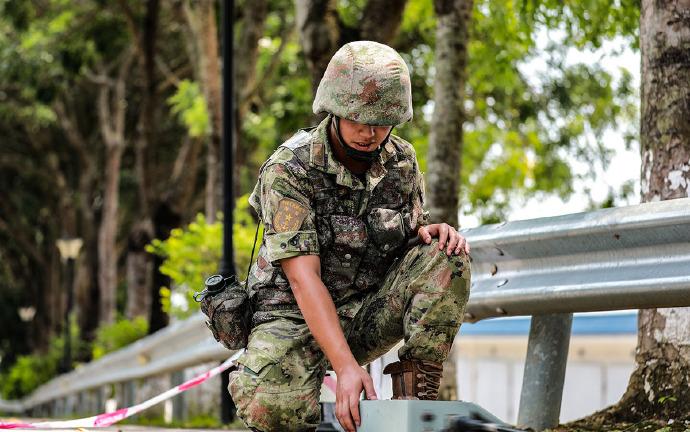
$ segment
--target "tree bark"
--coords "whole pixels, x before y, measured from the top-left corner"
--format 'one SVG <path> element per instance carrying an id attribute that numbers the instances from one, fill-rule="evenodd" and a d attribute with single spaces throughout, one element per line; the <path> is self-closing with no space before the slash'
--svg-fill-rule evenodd
<path id="1" fill-rule="evenodd" d="M 434 89 L 434 101 L 435 105 L 432 120 L 427 161 L 428 173 L 427 199 L 432 222 L 445 222 L 456 227 L 458 222 L 458 209 L 462 146 L 463 144 L 462 130 L 464 119 L 464 111 L 463 107 L 465 94 L 467 51 L 470 18 L 473 4 L 472 0 L 435 0 L 434 6 L 437 17 L 435 64 L 436 71 Z"/>
<path id="2" fill-rule="evenodd" d="M 642 61 L 641 76 L 641 189 L 643 202 L 648 202 L 688 197 L 690 189 L 690 98 L 690 1 L 667 1 L 643 0 L 640 21 L 640 40 Z M 592 416 L 596 423 L 635 421 L 652 418 L 664 420 L 690 418 L 690 308 L 640 309 L 638 317 L 638 344 L 636 352 L 636 369 L 631 376 L 626 392 L 619 403 Z"/>
<path id="3" fill-rule="evenodd" d="M 169 316 L 163 312 L 163 307 L 159 291 L 161 287 L 166 286 L 170 287 L 171 279 L 160 272 L 154 273 L 152 288 L 152 306 L 150 310 L 149 325 L 149 333 L 151 334 L 169 324 Z M 169 206 L 167 202 L 161 202 L 154 211 L 153 218 L 155 230 L 154 234 L 157 239 L 164 240 L 168 238 L 172 229 L 179 226 L 182 222 L 178 213 Z M 163 262 L 163 258 L 155 255 L 153 265 L 159 269 Z"/>
<path id="4" fill-rule="evenodd" d="M 95 337 L 95 331 L 99 322 L 99 296 L 97 276 L 98 270 L 96 257 L 98 253 L 94 202 L 94 190 L 98 182 L 96 156 L 93 151 L 89 151 L 89 146 L 77 120 L 76 103 L 70 95 L 66 95 L 55 102 L 54 107 L 62 131 L 70 147 L 78 156 L 77 163 L 79 175 L 76 194 L 74 194 L 74 204 L 77 215 L 77 222 L 76 233 L 83 239 L 84 245 L 75 265 L 74 288 L 77 320 L 81 333 L 82 338 L 89 341 Z"/>
<path id="5" fill-rule="evenodd" d="M 150 191 L 149 168 L 149 151 L 155 143 L 156 129 L 157 84 L 156 73 L 156 45 L 158 30 L 159 0 L 147 0 L 145 13 L 142 22 L 142 31 L 138 30 L 133 16 L 129 15 L 133 35 L 138 45 L 139 62 L 144 75 L 144 87 L 141 110 L 138 121 L 138 135 L 135 147 L 135 169 L 137 181 L 137 193 L 138 197 L 137 220 L 132 226 L 128 237 L 126 261 L 127 301 L 125 313 L 128 318 L 140 316 L 149 317 L 151 304 L 153 272 L 160 271 L 153 264 L 153 257 L 145 251 L 145 246 L 153 239 L 153 229 L 150 211 L 154 194 Z"/>
<path id="6" fill-rule="evenodd" d="M 382 42 L 390 45 L 396 36 L 402 21 L 402 16 L 407 0 L 370 0 L 366 4 L 360 25 L 360 38 L 363 40 L 370 40 Z"/>
<path id="7" fill-rule="evenodd" d="M 101 82 L 97 104 L 98 117 L 102 136 L 105 146 L 104 186 L 103 195 L 103 205 L 98 237 L 98 243 L 100 307 L 100 322 L 107 324 L 114 322 L 116 309 L 117 269 L 118 254 L 116 248 L 116 240 L 118 224 L 119 192 L 120 171 L 122 156 L 125 146 L 126 82 L 133 57 L 133 52 L 127 52 L 124 56 L 119 68 L 118 76 L 112 87 L 107 77 L 97 77 Z"/>
<path id="8" fill-rule="evenodd" d="M 129 235 L 127 250 L 126 261 L 127 301 L 125 313 L 128 318 L 143 317 L 148 318 L 151 306 L 151 298 L 152 294 L 151 287 L 153 275 L 153 261 L 151 256 L 146 252 L 145 246 L 152 241 L 153 233 L 153 228 L 151 222 L 147 219 L 135 224 Z"/>
<path id="9" fill-rule="evenodd" d="M 225 116 L 234 115 L 233 130 L 233 140 L 235 149 L 234 158 L 234 183 L 233 192 L 235 196 L 239 196 L 241 192 L 241 168 L 245 166 L 251 150 L 242 138 L 242 126 L 250 101 L 246 92 L 255 86 L 256 80 L 256 66 L 258 58 L 259 47 L 258 43 L 260 38 L 264 35 L 265 22 L 268 14 L 268 2 L 264 0 L 255 0 L 245 4 L 239 39 L 233 48 L 234 58 L 240 60 L 233 63 L 234 91 L 233 98 L 236 111 Z"/>
<path id="10" fill-rule="evenodd" d="M 641 176 L 642 202 L 689 197 L 690 186 L 690 1 L 662 1 L 642 0 L 640 38 L 642 59 L 641 82 L 641 141 L 642 164 Z M 629 407 L 631 418 L 638 419 L 649 417 L 677 419 L 690 416 L 690 308 L 639 310 L 637 366 L 622 402 Z"/>
<path id="11" fill-rule="evenodd" d="M 312 92 L 315 96 L 316 90 L 331 57 L 337 51 L 340 37 L 340 22 L 336 8 L 336 0 L 296 0 L 296 22 L 300 37 L 301 46 L 309 69 L 311 73 Z"/>
<path id="12" fill-rule="evenodd" d="M 391 46 L 401 23 L 403 13 L 407 0 L 369 0 L 365 6 L 361 19 L 356 28 L 347 28 L 338 15 L 335 0 L 296 0 L 296 23 L 300 38 L 300 43 L 311 75 L 312 89 L 313 96 L 315 96 L 318 85 L 333 54 L 344 44 L 356 40 L 371 40 L 386 44 Z M 317 121 L 321 119 L 317 115 L 312 121 Z"/>
<path id="13" fill-rule="evenodd" d="M 215 2 L 208 0 L 204 0 L 196 4 L 186 1 L 183 5 L 184 16 L 193 39 L 192 43 L 193 47 L 192 52 L 196 55 L 198 79 L 206 102 L 211 124 L 211 134 L 206 156 L 206 177 L 205 210 L 206 217 L 209 222 L 215 221 L 216 214 L 219 210 L 219 201 L 221 197 L 220 166 L 221 124 L 222 124 L 221 103 L 220 55 L 218 41 L 218 31 L 216 20 Z"/>

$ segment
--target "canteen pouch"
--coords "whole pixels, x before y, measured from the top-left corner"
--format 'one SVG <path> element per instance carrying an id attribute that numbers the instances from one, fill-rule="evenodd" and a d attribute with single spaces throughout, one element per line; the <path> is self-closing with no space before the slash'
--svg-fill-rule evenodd
<path id="1" fill-rule="evenodd" d="M 237 281 L 229 282 L 223 290 L 214 295 L 206 295 L 201 301 L 200 306 L 202 311 L 208 318 L 206 325 L 211 331 L 215 339 L 228 349 L 235 350 L 246 347 L 250 328 L 251 313 L 249 299 L 244 285 Z"/>

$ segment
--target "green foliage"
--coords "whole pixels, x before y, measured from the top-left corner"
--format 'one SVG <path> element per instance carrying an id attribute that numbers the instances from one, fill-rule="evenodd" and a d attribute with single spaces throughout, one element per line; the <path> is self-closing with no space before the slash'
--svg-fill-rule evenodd
<path id="1" fill-rule="evenodd" d="M 23 398 L 41 385 L 47 382 L 58 374 L 58 368 L 63 358 L 64 348 L 64 335 L 50 339 L 50 344 L 46 352 L 19 356 L 14 364 L 5 372 L 0 375 L 0 397 L 9 400 Z M 71 350 L 72 355 L 82 349 L 84 344 L 80 338 L 79 328 L 75 321 L 72 317 L 70 327 Z"/>
<path id="2" fill-rule="evenodd" d="M 638 0 L 584 0 L 578 3 L 555 0 L 476 0 L 470 27 L 461 181 L 462 213 L 477 215 L 484 222 L 502 220 L 528 197 L 571 194 L 579 174 L 573 169 L 575 163 L 604 168 L 611 156 L 602 145 L 604 131 L 618 128 L 632 148 L 637 136 L 637 95 L 630 73 L 623 71 L 615 76 L 604 67 L 610 55 L 593 64 L 575 64 L 570 56 L 573 49 L 595 49 L 616 38 L 638 48 L 639 4 Z M 4 308 L 16 320 L 14 310 L 41 291 L 33 286 L 49 286 L 44 280 L 35 283 L 36 271 L 51 256 L 34 257 L 19 240 L 28 240 L 38 252 L 52 250 L 54 240 L 65 228 L 66 212 L 85 227 L 102 206 L 100 178 L 89 195 L 81 195 L 77 187 L 88 167 L 78 162 L 84 155 L 71 146 L 55 109 L 58 100 L 68 105 L 85 140 L 86 154 L 100 171 L 105 154 L 97 117 L 98 74 L 115 74 L 122 54 L 135 45 L 123 6 L 127 6 L 138 26 L 144 23 L 145 4 L 136 2 L 71 1 L 61 0 L 38 2 L 0 0 L 0 188 L 10 191 L 0 207 L 0 219 L 13 229 L 0 231 L 0 290 L 12 289 L 12 304 Z M 311 75 L 302 53 L 297 31 L 294 2 L 271 0 L 257 55 L 256 84 L 242 108 L 238 145 L 240 194 L 252 190 L 260 165 L 281 142 L 311 121 Z M 194 72 L 199 66 L 188 45 L 184 20 L 175 3 L 162 2 L 156 48 L 157 100 L 168 102 L 155 104 L 156 139 L 144 150 L 150 163 L 146 184 L 151 202 L 176 202 L 179 186 L 167 184 L 174 164 L 204 160 L 204 143 L 210 131 L 209 114 Z M 436 18 L 431 0 L 407 1 L 399 34 L 394 44 L 411 67 L 415 119 L 393 131 L 413 143 L 424 171 L 429 140 L 433 92 Z M 167 258 L 162 269 L 174 282 L 162 291 L 165 308 L 180 317 L 197 308 L 190 303 L 190 294 L 202 288 L 204 277 L 217 271 L 222 239 L 222 223 L 209 224 L 200 216 L 184 229 L 175 230 L 167 242 L 153 243 L 149 249 Z M 144 84 L 142 60 L 136 59 L 127 83 L 126 150 L 123 156 L 118 239 L 124 240 L 140 209 L 137 188 L 140 182 L 134 160 Z M 234 233 L 237 269 L 245 272 L 256 227 L 245 201 L 240 200 L 235 213 Z M 341 21 L 347 26 L 345 38 L 354 33 L 367 0 L 343 0 L 336 2 Z M 192 174 L 188 195 L 199 197 L 179 214 L 186 223 L 202 206 L 204 172 Z M 5 360 L 3 367 L 29 348 L 0 333 L 0 350 Z M 615 205 L 615 198 L 631 193 L 630 184 L 591 207 Z M 193 138 L 187 156 L 178 158 L 185 133 Z M 244 19 L 239 6 L 237 31 Z M 41 358 L 21 360 L 24 366 Z M 537 42 L 546 38 L 550 41 L 545 47 Z"/>
<path id="3" fill-rule="evenodd" d="M 194 293 L 203 289 L 205 278 L 217 272 L 222 253 L 223 224 L 221 214 L 215 223 L 208 223 L 202 214 L 198 214 L 193 222 L 183 229 L 173 229 L 169 238 L 163 241 L 155 239 L 146 250 L 163 257 L 164 261 L 159 270 L 173 280 L 173 286 L 162 289 L 166 310 L 178 317 L 185 317 L 197 310 L 193 297 Z M 248 202 L 248 194 L 238 199 L 234 215 L 233 237 L 236 265 L 240 279 L 246 278 L 246 271 L 248 267 L 256 228 L 256 224 L 250 213 Z M 182 294 L 182 299 L 178 304 L 171 299 L 174 293 Z"/>
<path id="4" fill-rule="evenodd" d="M 677 398 L 673 396 L 669 395 L 663 395 L 665 396 L 661 396 L 658 400 L 659 405 L 663 405 L 670 402 L 676 402 L 677 400 Z"/>
<path id="5" fill-rule="evenodd" d="M 484 223 L 505 220 L 510 210 L 531 197 L 555 194 L 565 199 L 573 192 L 574 181 L 582 176 L 573 172 L 575 163 L 584 163 L 592 169 L 583 175 L 592 179 L 596 168 L 605 169 L 612 155 L 603 144 L 603 132 L 616 129 L 625 135 L 630 147 L 636 133 L 638 96 L 631 85 L 631 74 L 623 70 L 617 80 L 603 67 L 606 57 L 600 63 L 586 64 L 571 62 L 572 50 L 598 48 L 606 41 L 618 38 L 636 46 L 639 5 L 630 4 L 625 10 L 619 7 L 612 13 L 610 0 L 592 0 L 577 4 L 552 1 L 479 0 L 475 2 L 471 20 L 468 53 L 464 135 L 461 169 L 462 213 L 478 216 Z M 396 45 L 411 67 L 415 116 L 413 122 L 397 128 L 395 132 L 414 143 L 423 170 L 427 169 L 425 161 L 433 102 L 434 51 L 436 19 L 431 2 L 420 1 L 407 4 Z M 536 43 L 546 37 L 550 41 L 545 48 Z"/>
<path id="6" fill-rule="evenodd" d="M 132 320 L 121 318 L 112 324 L 99 327 L 96 334 L 92 349 L 92 356 L 94 360 L 99 358 L 108 353 L 124 347 L 148 334 L 148 321 L 143 317 L 137 317 Z"/>
<path id="7" fill-rule="evenodd" d="M 178 84 L 176 93 L 168 98 L 168 103 L 171 107 L 171 112 L 177 115 L 182 124 L 186 127 L 190 136 L 196 138 L 208 136 L 211 130 L 209 115 L 207 109 L 207 105 L 198 83 L 187 80 L 183 80 Z"/>
<path id="8" fill-rule="evenodd" d="M 187 316 L 191 313 L 189 308 L 194 292 L 202 290 L 205 277 L 215 273 L 221 256 L 222 236 L 222 220 L 209 224 L 202 214 L 198 214 L 195 219 L 185 229 L 177 228 L 172 230 L 168 239 L 163 241 L 155 239 L 147 248 L 148 252 L 157 254 L 165 259 L 159 270 L 171 278 L 174 287 L 166 287 L 162 289 L 161 293 L 164 298 L 164 310 L 176 316 Z M 171 301 L 172 291 L 176 290 L 184 294 L 186 299 L 185 304 L 176 307 Z"/>
<path id="9" fill-rule="evenodd" d="M 1 381 L 2 383 L 0 390 L 4 399 L 18 399 L 30 393 L 39 386 L 48 381 L 56 375 L 57 367 L 61 358 L 60 351 L 56 351 L 52 346 L 50 352 L 46 355 L 36 354 L 19 356 L 17 360 L 7 373 L 3 374 Z M 61 343 L 56 347 L 61 348 Z"/>

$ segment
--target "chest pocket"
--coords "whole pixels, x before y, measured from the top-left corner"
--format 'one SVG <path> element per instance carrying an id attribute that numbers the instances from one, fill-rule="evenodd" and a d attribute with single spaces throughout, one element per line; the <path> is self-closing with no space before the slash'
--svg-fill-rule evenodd
<path id="1" fill-rule="evenodd" d="M 329 275 L 335 286 L 340 286 L 347 287 L 352 284 L 360 264 L 368 243 L 368 238 L 366 226 L 362 220 L 358 218 L 344 215 L 331 215 L 329 219 L 332 237 L 330 250 L 321 257 L 325 262 L 322 268 L 328 269 Z"/>
<path id="2" fill-rule="evenodd" d="M 409 218 L 409 214 L 391 209 L 381 208 L 373 208 L 367 217 L 368 234 L 380 251 L 386 254 L 396 250 L 405 244 L 408 236 Z"/>

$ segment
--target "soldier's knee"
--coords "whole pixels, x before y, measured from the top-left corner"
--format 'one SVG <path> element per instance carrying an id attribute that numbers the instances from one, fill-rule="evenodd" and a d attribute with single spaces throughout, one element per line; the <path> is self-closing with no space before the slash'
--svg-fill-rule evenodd
<path id="1" fill-rule="evenodd" d="M 431 263 L 431 268 L 450 268 L 453 277 L 460 277 L 469 280 L 471 272 L 469 257 L 463 249 L 459 254 L 446 255 L 446 249 L 441 250 L 438 246 L 438 240 L 434 239 L 430 244 L 424 244 L 419 246 L 423 253 Z"/>
<path id="2" fill-rule="evenodd" d="M 318 404 L 318 390 L 311 388 L 292 388 L 284 383 L 272 383 L 270 379 L 266 380 L 264 375 L 270 375 L 271 371 L 262 370 L 260 374 L 256 374 L 252 371 L 242 367 L 240 371 L 235 371 L 230 375 L 229 390 L 236 406 L 238 415 L 250 429 L 264 432 L 283 431 L 312 431 L 318 424 L 320 412 Z"/>

